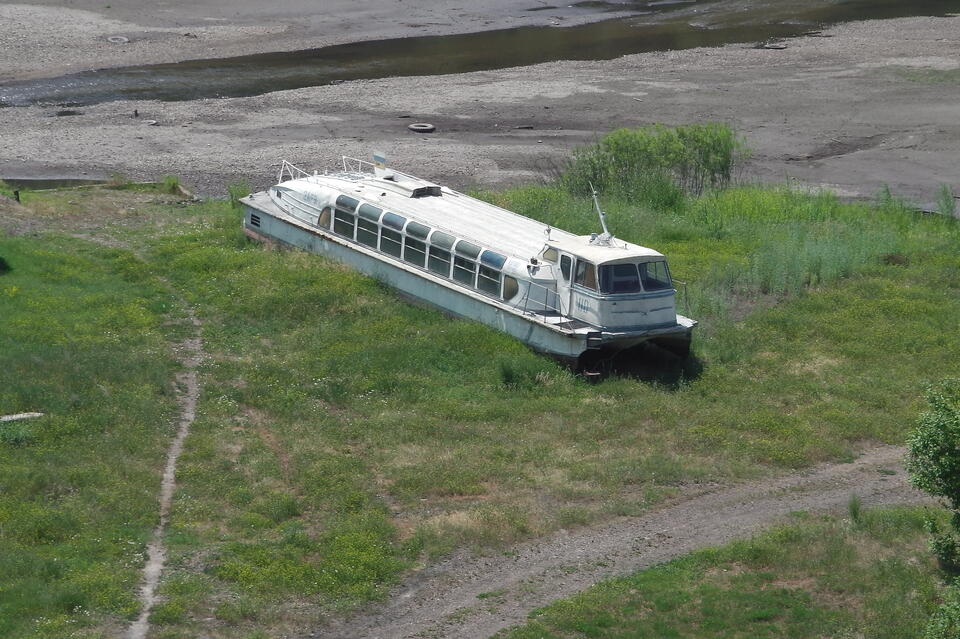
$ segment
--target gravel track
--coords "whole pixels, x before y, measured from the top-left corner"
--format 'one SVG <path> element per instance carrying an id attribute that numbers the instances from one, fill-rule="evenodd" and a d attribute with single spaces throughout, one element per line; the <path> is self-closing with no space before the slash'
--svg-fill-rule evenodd
<path id="1" fill-rule="evenodd" d="M 446 637 L 464 639 L 479 639 L 524 621 L 532 610 L 579 592 L 604 579 L 637 571 L 704 547 L 718 545 L 756 533 L 798 511 L 835 512 L 843 510 L 855 494 L 865 506 L 927 503 L 928 498 L 910 486 L 901 462 L 906 451 L 903 447 L 884 446 L 870 449 L 852 463 L 823 465 L 797 474 L 712 490 L 659 508 L 643 516 L 619 519 L 602 527 L 563 532 L 548 539 L 521 544 L 506 554 L 476 557 L 462 552 L 408 577 L 391 595 L 389 600 L 362 615 L 315 630 L 310 636 L 354 638 Z M 498 593 L 480 599 L 482 593 Z"/>

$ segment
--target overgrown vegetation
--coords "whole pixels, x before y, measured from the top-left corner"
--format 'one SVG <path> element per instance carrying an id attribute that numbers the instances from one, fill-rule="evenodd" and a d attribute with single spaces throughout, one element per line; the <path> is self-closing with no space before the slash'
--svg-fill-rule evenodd
<path id="1" fill-rule="evenodd" d="M 909 437 L 909 452 L 908 467 L 912 483 L 922 490 L 944 501 L 952 514 L 947 530 L 936 520 L 928 521 L 928 529 L 933 535 L 929 545 L 942 570 L 952 579 L 960 574 L 960 454 L 960 379 L 949 379 L 927 390 L 928 410 L 921 414 L 917 427 Z M 932 620 L 926 635 L 927 639 L 946 639 L 957 636 L 960 631 L 960 585 L 953 584 L 944 603 Z"/>
<path id="2" fill-rule="evenodd" d="M 857 527 L 839 519 L 802 517 L 798 522 L 721 548 L 704 550 L 628 577 L 604 582 L 583 593 L 531 613 L 529 624 L 497 635 L 514 639 L 560 639 L 616 637 L 777 638 L 861 637 L 869 639 L 897 639 L 921 636 L 943 592 L 933 564 L 923 550 L 924 509 L 863 510 Z"/>
<path id="3" fill-rule="evenodd" d="M 98 190 L 26 194 L 24 204 L 44 227 L 127 247 L 102 253 L 70 238 L 9 239 L 26 252 L 60 246 L 58 254 L 107 255 L 139 275 L 120 270 L 120 290 L 148 286 L 153 275 L 165 276 L 204 322 L 205 361 L 198 418 L 181 460 L 169 537 L 170 561 L 153 621 L 167 639 L 206 633 L 215 637 L 292 633 L 326 615 L 377 597 L 408 567 L 456 548 L 501 546 L 552 530 L 640 512 L 694 481 L 726 481 L 852 457 L 865 441 L 902 442 L 931 375 L 960 375 L 960 262 L 956 221 L 913 214 L 891 197 L 863 205 L 783 188 L 734 188 L 666 201 L 610 191 L 602 199 L 615 235 L 665 252 L 675 277 L 688 282 L 690 315 L 699 320 L 692 367 L 666 357 L 652 368 L 590 385 L 501 333 L 404 302 L 377 282 L 314 255 L 263 248 L 242 236 L 236 203 L 250 188 L 230 187 L 230 200 L 188 204 L 154 192 Z M 139 411 L 138 393 L 153 393 L 172 373 L 161 343 L 122 342 L 122 361 L 158 358 L 117 382 L 126 365 L 85 368 L 71 386 L 52 385 L 41 401 L 24 401 L 12 408 L 73 417 L 72 401 L 106 410 L 117 419 Z M 484 196 L 520 212 L 576 232 L 597 231 L 589 200 L 562 187 L 537 186 Z M 2 337 L 24 324 L 78 327 L 76 335 L 114 335 L 103 318 L 77 312 L 71 274 L 49 293 L 51 301 L 19 307 L 20 321 L 0 324 Z M 0 453 L 13 460 L 23 448 L 37 454 L 30 464 L 2 467 L 23 489 L 10 493 L 11 503 L 48 502 L 46 482 L 32 483 L 37 467 L 62 469 L 60 453 L 32 443 L 42 422 L 9 433 Z M 5 381 L 16 393 L 29 394 L 47 370 L 70 370 L 70 350 L 56 350 L 39 337 L 9 352 L 19 366 Z M 91 609 L 119 623 L 131 612 L 135 566 L 113 580 L 128 596 L 126 607 L 103 604 Z M 154 467 L 98 447 L 115 472 Z M 0 294 L 20 284 L 22 261 L 2 245 L 14 269 L 0 281 Z M 10 637 L 44 635 L 31 608 Z M 158 459 L 170 431 L 142 443 L 135 453 Z M 143 509 L 149 514 L 156 484 L 136 476 Z M 127 489 L 97 483 L 92 491 L 110 501 Z M 73 584 L 64 573 L 51 573 L 50 584 Z M 114 529 L 91 519 L 90 535 Z M 13 570 L 0 574 L 0 589 L 15 581 Z M 73 551 L 56 546 L 44 556 L 61 558 Z M 139 338 L 159 341 L 161 333 L 146 329 Z M 159 413 L 145 421 L 172 429 Z M 45 541 L 16 547 L 28 554 Z M 138 392 L 119 393 L 121 384 L 134 384 Z M 127 432 L 97 423 L 100 433 Z M 147 402 L 160 411 L 170 397 Z"/>
<path id="4" fill-rule="evenodd" d="M 170 194 L 178 194 L 181 190 L 181 186 L 179 178 L 174 175 L 168 175 L 163 177 L 159 185 L 160 191 Z"/>
<path id="5" fill-rule="evenodd" d="M 955 217 L 957 210 L 957 200 L 949 186 L 944 183 L 939 190 L 937 211 L 942 215 L 949 217 Z"/>
<path id="6" fill-rule="evenodd" d="M 658 125 L 637 129 L 619 129 L 604 136 L 597 144 L 577 149 L 559 180 L 560 185 L 575 195 L 589 195 L 593 187 L 601 193 L 658 202 L 665 206 L 674 206 L 681 201 L 684 193 L 699 195 L 707 188 L 715 189 L 727 187 L 749 154 L 744 143 L 729 126 L 717 123 L 709 123 L 672 127 Z"/>

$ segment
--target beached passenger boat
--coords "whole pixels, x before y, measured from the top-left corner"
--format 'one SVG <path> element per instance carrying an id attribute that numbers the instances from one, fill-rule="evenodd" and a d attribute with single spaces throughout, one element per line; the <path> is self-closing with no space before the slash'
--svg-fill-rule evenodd
<path id="1" fill-rule="evenodd" d="M 344 157 L 342 171 L 309 174 L 284 161 L 276 185 L 242 199 L 245 233 L 255 239 L 286 244 L 335 259 L 384 282 L 401 292 L 457 316 L 472 319 L 508 333 L 536 349 L 591 371 L 602 360 L 649 340 L 681 355 L 687 354 L 695 321 L 676 313 L 676 290 L 663 254 L 615 238 L 607 232 L 603 214 L 597 206 L 604 232 L 588 236 L 577 236 L 441 186 L 386 168 L 381 157 L 373 163 Z"/>

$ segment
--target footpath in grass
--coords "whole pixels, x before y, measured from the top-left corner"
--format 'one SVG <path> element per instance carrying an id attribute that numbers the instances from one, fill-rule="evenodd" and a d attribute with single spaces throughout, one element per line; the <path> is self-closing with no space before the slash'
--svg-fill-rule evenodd
<path id="1" fill-rule="evenodd" d="M 9 270 L 0 274 L 0 413 L 43 412 L 43 418 L 0 423 L 0 637 L 99 637 L 118 632 L 125 619 L 138 610 L 136 587 L 140 580 L 146 543 L 156 522 L 157 493 L 165 450 L 172 433 L 174 360 L 168 348 L 180 310 L 142 264 L 124 252 L 65 237 L 7 237 L 0 233 L 0 254 Z"/>
<path id="2" fill-rule="evenodd" d="M 600 583 L 584 593 L 532 612 L 528 624 L 497 634 L 501 639 L 562 639 L 646 637 L 671 638 L 767 638 L 816 639 L 822 637 L 861 637 L 873 639 L 898 639 L 922 636 L 930 616 L 942 597 L 944 582 L 928 549 L 924 520 L 931 513 L 919 508 L 861 510 L 853 508 L 849 519 L 797 515 L 797 521 L 749 539 L 716 549 L 705 550 L 633 575 Z"/>

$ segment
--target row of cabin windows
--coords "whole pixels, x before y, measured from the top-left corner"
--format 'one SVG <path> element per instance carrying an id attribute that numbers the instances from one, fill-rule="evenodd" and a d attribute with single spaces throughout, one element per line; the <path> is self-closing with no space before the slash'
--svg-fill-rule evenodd
<path id="1" fill-rule="evenodd" d="M 316 223 L 323 228 L 332 228 L 334 233 L 407 262 L 481 291 L 492 296 L 511 299 L 519 292 L 518 280 L 502 274 L 501 270 L 506 260 L 504 256 L 439 231 L 389 212 L 383 213 L 381 209 L 368 204 L 359 205 L 357 200 L 348 196 L 339 196 L 336 209 L 323 208 Z"/>
<path id="2" fill-rule="evenodd" d="M 573 283 L 589 289 L 609 294 L 631 293 L 664 290 L 673 287 L 666 262 L 662 260 L 638 263 L 628 263 L 609 265 L 601 265 L 599 271 L 600 275 L 598 287 L 597 268 L 593 263 L 577 259 Z M 558 256 L 561 273 L 565 281 L 569 282 L 573 271 L 573 258 L 567 255 L 562 255 L 554 248 L 548 248 L 543 255 L 545 260 L 557 263 Z"/>

